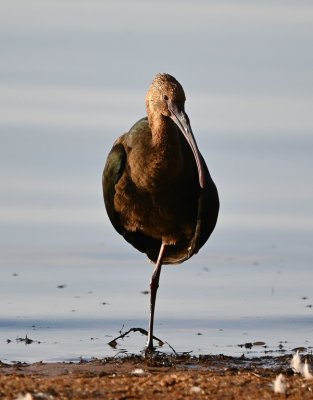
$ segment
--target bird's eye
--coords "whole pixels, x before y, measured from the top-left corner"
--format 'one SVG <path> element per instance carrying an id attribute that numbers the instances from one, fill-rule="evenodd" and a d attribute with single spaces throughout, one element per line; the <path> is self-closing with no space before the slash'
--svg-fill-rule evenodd
<path id="1" fill-rule="evenodd" d="M 168 96 L 166 95 L 164 95 L 163 98 L 166 102 L 168 100 Z"/>

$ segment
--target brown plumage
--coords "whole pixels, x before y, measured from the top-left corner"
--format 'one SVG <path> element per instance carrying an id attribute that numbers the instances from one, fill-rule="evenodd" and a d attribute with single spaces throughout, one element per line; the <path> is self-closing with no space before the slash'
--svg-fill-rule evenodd
<path id="1" fill-rule="evenodd" d="M 199 151 L 190 126 L 189 119 L 184 110 L 185 96 L 183 88 L 175 78 L 167 74 L 157 74 L 153 81 L 146 96 L 147 118 L 140 119 L 128 132 L 117 139 L 108 157 L 103 173 L 103 190 L 106 209 L 113 226 L 130 243 L 141 252 L 145 252 L 156 265 L 151 281 L 151 307 L 148 342 L 148 349 L 153 350 L 153 327 L 155 300 L 162 264 L 170 264 L 181 263 L 197 252 L 207 240 L 215 227 L 219 208 L 218 194 L 205 163 Z"/>

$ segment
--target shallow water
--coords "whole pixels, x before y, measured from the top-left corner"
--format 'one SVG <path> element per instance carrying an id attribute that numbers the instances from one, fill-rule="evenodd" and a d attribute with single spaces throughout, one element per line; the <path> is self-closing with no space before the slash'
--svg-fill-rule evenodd
<path id="1" fill-rule="evenodd" d="M 307 50 L 311 46 L 313 9 L 311 2 L 240 2 L 235 6 L 230 2 L 159 2 L 155 5 L 139 2 L 129 8 L 125 2 L 70 2 L 34 1 L 30 5 L 20 1 L 0 5 L 1 59 L 0 72 L 0 361 L 69 360 L 107 356 L 126 349 L 129 353 L 142 351 L 147 338 L 133 333 L 114 350 L 106 344 L 122 329 L 147 326 L 149 298 L 141 292 L 148 290 L 152 266 L 114 231 L 104 211 L 101 188 L 101 173 L 106 156 L 115 139 L 145 113 L 144 96 L 154 74 L 161 71 L 172 73 L 184 86 L 187 96 L 186 109 L 199 145 L 220 192 L 221 210 L 216 230 L 200 253 L 179 267 L 163 267 L 156 308 L 156 336 L 167 341 L 179 352 L 190 351 L 196 354 L 262 355 L 269 351 L 288 351 L 301 345 L 311 352 L 313 321 L 313 253 L 312 84 L 313 57 Z M 256 342 L 266 343 L 249 349 L 238 345 Z M 25 339 L 26 335 L 35 342 L 29 345 L 15 339 Z"/>
<path id="2" fill-rule="evenodd" d="M 304 266 L 298 265 L 297 269 L 288 266 L 277 268 L 267 262 L 256 259 L 236 261 L 232 260 L 222 261 L 220 266 L 218 256 L 208 268 L 208 261 L 199 257 L 181 267 L 164 267 L 157 305 L 155 335 L 170 344 L 178 352 L 191 352 L 196 355 L 201 354 L 254 355 L 277 354 L 302 346 L 311 352 L 313 327 L 312 301 L 309 297 L 311 282 L 303 282 L 303 276 L 309 275 Z M 119 340 L 117 348 L 113 350 L 107 343 L 119 334 L 120 329 L 125 331 L 133 327 L 147 328 L 149 296 L 143 293 L 147 289 L 151 269 L 145 260 L 133 259 L 111 263 L 104 260 L 104 265 L 84 266 L 66 266 L 8 267 L 1 270 L 3 288 L 0 297 L 2 308 L 0 324 L 0 351 L 2 361 L 47 361 L 87 359 L 114 355 L 119 352 L 137 353 L 143 350 L 147 338 L 138 333 L 132 333 L 123 340 Z M 265 342 L 251 348 L 239 345 L 256 342 Z M 19 340 L 25 337 L 35 341 L 28 345 Z M 165 345 L 159 350 L 171 353 L 171 348 Z"/>

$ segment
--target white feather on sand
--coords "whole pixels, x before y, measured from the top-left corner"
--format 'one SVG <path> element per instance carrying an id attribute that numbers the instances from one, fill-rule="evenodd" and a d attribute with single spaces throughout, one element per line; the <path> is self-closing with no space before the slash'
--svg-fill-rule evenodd
<path id="1" fill-rule="evenodd" d="M 273 383 L 273 388 L 275 393 L 285 393 L 286 391 L 286 381 L 284 376 L 282 375 L 284 374 L 279 374 L 276 378 L 274 382 Z"/>
<path id="2" fill-rule="evenodd" d="M 302 364 L 300 356 L 298 350 L 294 355 L 290 363 L 290 367 L 292 368 L 295 373 L 301 373 L 302 375 L 303 368 L 303 364 Z"/>
<path id="3" fill-rule="evenodd" d="M 303 373 L 304 378 L 308 380 L 313 379 L 313 375 L 311 374 L 309 364 L 308 365 L 307 360 L 305 360 L 305 362 L 303 366 L 303 370 L 302 375 Z"/>
<path id="4" fill-rule="evenodd" d="M 24 394 L 26 395 L 20 394 L 19 394 L 17 398 L 14 400 L 34 400 L 32 395 L 29 393 Z"/>
<path id="5" fill-rule="evenodd" d="M 309 365 L 306 359 L 304 363 L 302 363 L 301 358 L 298 351 L 297 351 L 295 355 L 293 357 L 291 361 L 290 365 L 294 372 L 299 373 L 307 380 L 313 379 L 313 375 L 311 374 Z"/>

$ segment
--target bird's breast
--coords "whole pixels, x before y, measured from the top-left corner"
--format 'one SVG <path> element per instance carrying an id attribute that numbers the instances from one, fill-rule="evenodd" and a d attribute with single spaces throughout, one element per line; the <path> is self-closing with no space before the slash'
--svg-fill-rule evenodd
<path id="1" fill-rule="evenodd" d="M 132 181 L 138 189 L 152 193 L 162 191 L 167 186 L 175 183 L 175 181 L 180 180 L 180 178 L 183 173 L 183 156 L 178 145 L 172 148 L 167 144 L 167 148 L 165 149 L 161 146 L 152 146 L 150 142 L 147 146 L 138 146 L 131 148 L 128 154 L 128 173 Z"/>
<path id="2" fill-rule="evenodd" d="M 196 166 L 191 151 L 179 132 L 175 129 L 162 134 L 157 140 L 153 137 L 146 120 L 135 125 L 122 139 L 127 157 L 123 174 L 115 186 L 114 207 L 119 216 L 122 226 L 128 231 L 141 231 L 146 235 L 163 241 L 169 244 L 173 244 L 182 237 L 189 239 L 193 236 L 196 223 L 197 203 L 199 189 Z"/>
<path id="3" fill-rule="evenodd" d="M 126 230 L 131 231 L 140 231 L 147 235 L 165 242 L 169 244 L 173 244 L 183 236 L 185 239 L 192 238 L 196 222 L 197 198 L 196 190 L 185 183 L 185 185 L 180 180 L 172 181 L 155 190 L 145 190 L 134 183 L 131 177 L 125 172 L 116 186 L 114 202 L 115 209 L 119 214 L 122 223 Z"/>

